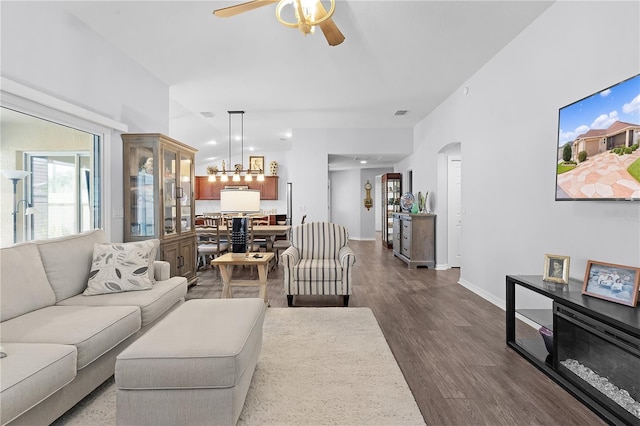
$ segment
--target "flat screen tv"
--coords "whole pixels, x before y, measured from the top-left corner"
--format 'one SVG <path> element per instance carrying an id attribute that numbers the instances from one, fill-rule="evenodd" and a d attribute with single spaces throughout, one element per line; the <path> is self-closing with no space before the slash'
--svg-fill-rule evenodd
<path id="1" fill-rule="evenodd" d="M 632 77 L 559 109 L 556 175 L 556 200 L 617 200 L 640 201 L 640 150 L 638 146 L 640 142 L 640 74 Z"/>

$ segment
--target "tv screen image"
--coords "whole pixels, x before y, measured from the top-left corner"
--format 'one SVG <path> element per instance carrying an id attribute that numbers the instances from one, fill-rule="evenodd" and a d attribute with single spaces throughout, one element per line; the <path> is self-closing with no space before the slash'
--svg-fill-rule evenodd
<path id="1" fill-rule="evenodd" d="M 559 109 L 556 175 L 556 200 L 640 200 L 640 151 L 638 147 L 640 143 L 640 74 L 632 77 Z"/>

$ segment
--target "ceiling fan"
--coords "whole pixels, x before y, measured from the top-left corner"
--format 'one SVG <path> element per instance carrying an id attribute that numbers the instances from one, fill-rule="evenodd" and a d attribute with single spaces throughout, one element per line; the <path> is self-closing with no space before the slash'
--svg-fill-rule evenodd
<path id="1" fill-rule="evenodd" d="M 330 0 L 331 5 L 328 12 L 320 0 L 253 0 L 244 3 L 215 10 L 213 14 L 219 17 L 229 17 L 261 7 L 275 3 L 278 3 L 276 7 L 276 16 L 279 22 L 288 27 L 293 28 L 297 28 L 305 35 L 314 32 L 315 26 L 319 26 L 328 42 L 332 47 L 340 44 L 346 39 L 331 18 L 335 10 L 335 0 Z M 292 6 L 297 22 L 289 22 L 282 18 L 282 11 L 287 6 Z"/>

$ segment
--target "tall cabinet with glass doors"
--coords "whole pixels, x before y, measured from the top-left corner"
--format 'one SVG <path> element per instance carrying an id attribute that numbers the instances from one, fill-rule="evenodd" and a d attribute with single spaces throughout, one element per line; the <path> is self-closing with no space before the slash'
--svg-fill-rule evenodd
<path id="1" fill-rule="evenodd" d="M 123 134 L 124 172 L 124 197 L 125 241 L 138 241 L 156 238 L 160 240 L 160 259 L 168 262 L 171 267 L 171 276 L 185 276 L 191 285 L 196 282 L 196 264 L 197 252 L 196 235 L 194 226 L 195 218 L 194 186 L 195 178 L 195 149 L 178 141 L 161 134 Z"/>
<path id="2" fill-rule="evenodd" d="M 382 233 L 382 245 L 387 248 L 392 248 L 394 239 L 393 218 L 393 213 L 400 212 L 400 199 L 402 192 L 402 177 L 401 173 L 387 173 L 382 175 L 381 180 L 381 187 L 382 191 L 381 195 Z"/>

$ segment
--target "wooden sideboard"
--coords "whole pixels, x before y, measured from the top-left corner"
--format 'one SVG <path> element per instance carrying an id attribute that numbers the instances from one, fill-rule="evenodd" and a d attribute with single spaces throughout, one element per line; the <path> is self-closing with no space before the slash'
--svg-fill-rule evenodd
<path id="1" fill-rule="evenodd" d="M 208 182 L 208 176 L 196 176 L 195 189 L 195 196 L 196 200 L 220 200 L 220 190 L 237 186 L 248 187 L 248 189 L 259 190 L 261 194 L 261 200 L 278 200 L 278 176 L 265 176 L 265 180 L 261 182 L 254 180 L 250 182 L 231 182 L 233 181 L 223 182 L 217 180 L 214 182 Z"/>
<path id="2" fill-rule="evenodd" d="M 436 216 L 432 214 L 423 214 L 393 213 L 393 254 L 405 262 L 409 268 L 414 268 L 418 266 L 425 266 L 431 268 L 435 268 L 435 220 Z"/>

